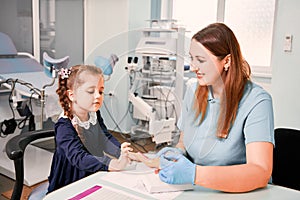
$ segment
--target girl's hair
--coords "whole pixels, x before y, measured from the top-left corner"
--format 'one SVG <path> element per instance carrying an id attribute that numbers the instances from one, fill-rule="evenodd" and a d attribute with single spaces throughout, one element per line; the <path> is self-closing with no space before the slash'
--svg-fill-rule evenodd
<path id="1" fill-rule="evenodd" d="M 220 138 L 227 138 L 231 126 L 234 122 L 236 116 L 239 103 L 243 95 L 244 88 L 246 83 L 250 78 L 251 71 L 249 66 L 247 62 L 243 59 L 239 44 L 234 34 L 231 29 L 222 23 L 213 23 L 196 33 L 192 38 L 203 45 L 207 49 L 220 60 L 224 59 L 229 53 L 231 57 L 230 67 L 222 78 L 225 87 L 225 91 L 221 97 L 220 113 L 217 126 L 217 136 Z M 208 86 L 202 86 L 198 85 L 195 95 L 194 107 L 196 110 L 196 119 L 200 114 L 201 116 L 200 124 L 202 122 L 206 113 L 208 90 Z"/>
<path id="2" fill-rule="evenodd" d="M 84 72 L 92 74 L 97 76 L 98 75 L 103 77 L 103 74 L 101 69 L 91 65 L 77 65 L 70 68 L 68 77 L 67 78 L 61 75 L 59 75 L 58 83 L 58 87 L 56 91 L 59 97 L 59 100 L 60 104 L 64 111 L 64 115 L 71 119 L 73 118 L 72 105 L 72 103 L 68 96 L 68 95 L 67 91 L 76 89 L 86 81 L 86 80 L 81 79 L 80 75 Z"/>

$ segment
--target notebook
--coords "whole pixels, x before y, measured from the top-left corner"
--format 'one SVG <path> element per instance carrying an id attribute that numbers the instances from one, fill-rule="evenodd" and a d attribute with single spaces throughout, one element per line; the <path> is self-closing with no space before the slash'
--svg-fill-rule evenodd
<path id="1" fill-rule="evenodd" d="M 161 181 L 158 174 L 152 173 L 144 175 L 143 174 L 142 180 L 145 186 L 145 187 L 149 193 L 169 192 L 181 191 L 186 190 L 193 190 L 193 185 L 191 184 L 168 184 Z"/>

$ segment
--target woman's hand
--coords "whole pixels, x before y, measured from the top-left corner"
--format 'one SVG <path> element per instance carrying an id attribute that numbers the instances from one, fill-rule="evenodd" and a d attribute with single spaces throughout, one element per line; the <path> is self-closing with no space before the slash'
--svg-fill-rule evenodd
<path id="1" fill-rule="evenodd" d="M 176 153 L 172 152 L 168 152 L 167 154 L 161 155 L 160 160 L 160 165 L 159 176 L 162 181 L 167 183 L 170 184 L 187 184 L 189 183 L 194 184 L 196 171 L 196 164 L 195 164 L 190 161 L 184 156 L 181 154 Z"/>
<path id="2" fill-rule="evenodd" d="M 174 147 L 165 147 L 161 149 L 155 156 L 156 157 L 160 157 L 160 156 L 165 154 L 169 152 L 171 152 L 179 154 L 185 155 L 185 153 L 182 149 Z"/>
<path id="3" fill-rule="evenodd" d="M 138 162 L 142 162 L 149 167 L 153 168 L 157 168 L 158 170 L 159 166 L 159 157 L 154 158 L 150 158 L 143 154 L 144 153 L 138 152 L 129 152 L 129 157 L 130 159 Z"/>

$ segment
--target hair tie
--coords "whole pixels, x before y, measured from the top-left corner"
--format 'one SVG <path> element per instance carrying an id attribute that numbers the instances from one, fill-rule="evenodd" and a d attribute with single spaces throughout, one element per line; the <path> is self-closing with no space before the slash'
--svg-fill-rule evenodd
<path id="1" fill-rule="evenodd" d="M 64 79 L 67 78 L 65 79 L 69 78 L 70 73 L 71 75 L 71 70 L 68 68 L 61 68 L 59 72 L 57 73 L 62 77 L 60 78 Z"/>

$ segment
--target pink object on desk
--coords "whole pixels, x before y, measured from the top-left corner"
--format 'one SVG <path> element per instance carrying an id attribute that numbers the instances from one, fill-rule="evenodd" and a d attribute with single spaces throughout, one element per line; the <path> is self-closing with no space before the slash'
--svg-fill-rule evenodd
<path id="1" fill-rule="evenodd" d="M 97 186 L 93 186 L 93 187 L 88 189 L 81 193 L 69 199 L 70 200 L 79 200 L 85 197 L 98 190 L 102 188 L 102 186 L 95 185 Z"/>

